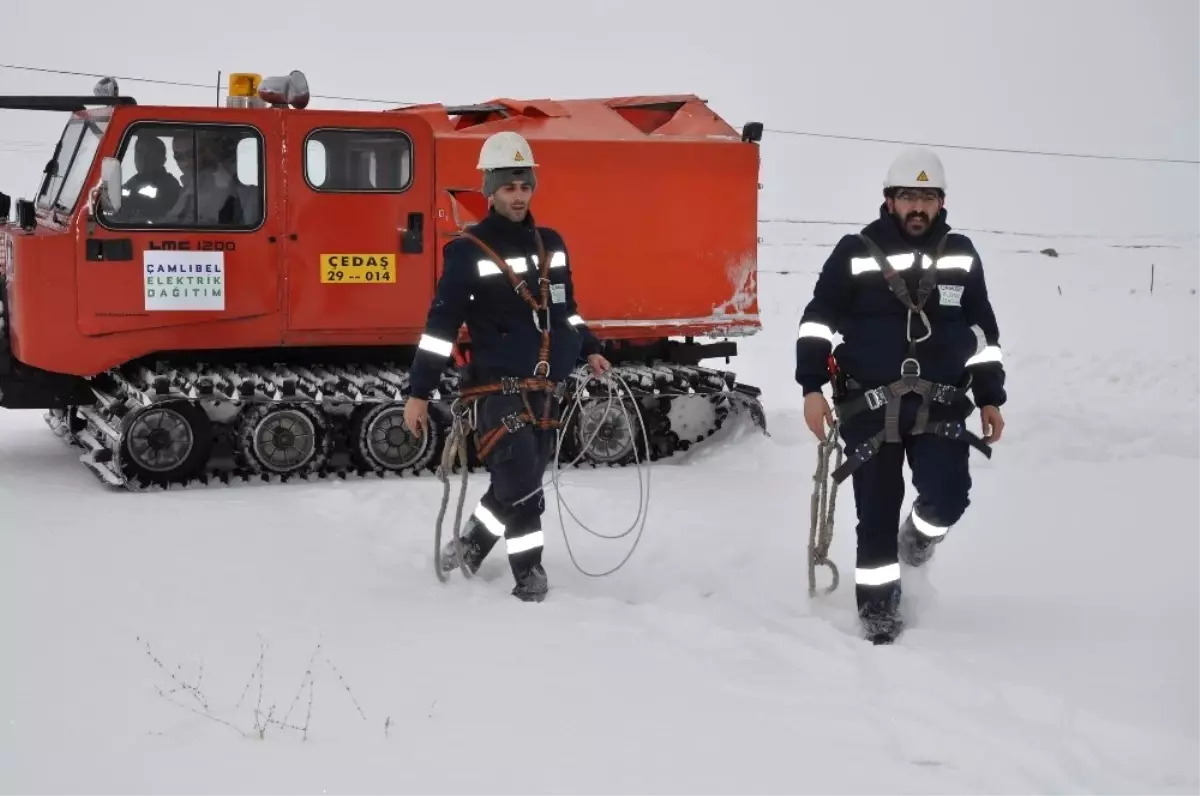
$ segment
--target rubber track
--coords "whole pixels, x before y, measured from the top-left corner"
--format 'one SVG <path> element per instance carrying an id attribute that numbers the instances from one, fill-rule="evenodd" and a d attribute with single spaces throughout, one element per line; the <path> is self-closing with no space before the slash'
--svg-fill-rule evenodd
<path id="1" fill-rule="evenodd" d="M 361 478 L 434 476 L 450 423 L 450 406 L 457 387 L 457 372 L 446 371 L 430 408 L 431 432 L 419 455 L 387 466 L 362 454 L 374 416 L 383 416 L 383 425 L 397 421 L 408 386 L 406 369 L 391 364 L 327 367 L 308 366 L 176 368 L 160 363 L 152 370 L 145 366 L 111 371 L 92 380 L 96 404 L 45 414 L 46 423 L 69 444 L 83 449 L 80 460 L 107 486 L 133 491 L 221 485 Z M 651 441 L 648 451 L 640 441 L 636 417 L 632 428 L 640 460 L 657 460 L 685 450 L 715 433 L 732 411 L 746 411 L 766 431 L 756 389 L 736 383 L 732 373 L 697 366 L 618 364 L 614 369 L 634 393 Z M 157 408 L 169 409 L 198 429 L 190 443 L 193 457 L 206 459 L 200 474 L 186 479 L 155 476 L 131 465 L 125 435 L 141 415 Z M 274 472 L 269 462 L 254 454 L 257 423 L 280 421 L 304 431 L 306 419 L 317 433 L 313 453 L 304 465 L 288 473 Z M 625 466 L 636 459 L 628 444 L 622 455 L 602 456 L 596 446 L 581 458 L 578 444 L 581 420 L 603 413 L 604 387 L 594 380 L 586 385 L 587 395 L 565 432 L 560 467 L 580 458 L 576 466 Z M 484 469 L 474 456 L 473 444 L 469 471 Z M 575 398 L 569 390 L 564 408 Z M 611 411 L 620 412 L 614 398 Z"/>

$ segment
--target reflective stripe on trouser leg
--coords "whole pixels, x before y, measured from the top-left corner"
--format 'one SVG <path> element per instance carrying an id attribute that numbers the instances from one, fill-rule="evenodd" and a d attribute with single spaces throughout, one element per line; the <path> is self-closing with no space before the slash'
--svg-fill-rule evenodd
<path id="1" fill-rule="evenodd" d="M 856 567 L 855 576 L 856 585 L 871 587 L 885 586 L 896 582 L 900 579 L 901 573 L 899 563 L 893 563 L 874 567 Z"/>
<path id="2" fill-rule="evenodd" d="M 895 562 L 874 566 L 857 566 L 855 572 L 855 586 L 856 602 L 860 616 L 870 616 L 891 615 L 898 607 L 901 590 L 901 575 L 899 562 Z"/>
<path id="3" fill-rule="evenodd" d="M 479 561 L 483 560 L 506 532 L 506 523 L 502 520 L 494 497 L 493 490 L 489 487 L 478 503 L 462 533 L 462 539 L 470 547 L 474 549 Z"/>
<path id="4" fill-rule="evenodd" d="M 914 507 L 911 513 L 913 525 L 921 535 L 930 539 L 937 539 L 943 537 L 950 530 L 950 526 L 945 527 L 936 525 L 924 519 L 919 515 Z"/>
<path id="5" fill-rule="evenodd" d="M 534 527 L 524 531 L 510 532 L 506 539 L 506 545 L 511 569 L 514 575 L 518 580 L 532 568 L 541 563 L 544 543 L 544 532 L 538 527 Z"/>
<path id="6" fill-rule="evenodd" d="M 493 511 L 486 506 L 482 498 L 474 512 L 474 516 L 480 523 L 490 534 L 498 539 L 504 537 L 506 529 L 505 525 L 496 515 Z"/>
<path id="7" fill-rule="evenodd" d="M 544 544 L 544 535 L 543 531 L 539 529 L 530 532 L 520 536 L 511 536 L 506 539 L 507 552 L 511 556 L 519 555 L 528 552 L 542 549 Z"/>

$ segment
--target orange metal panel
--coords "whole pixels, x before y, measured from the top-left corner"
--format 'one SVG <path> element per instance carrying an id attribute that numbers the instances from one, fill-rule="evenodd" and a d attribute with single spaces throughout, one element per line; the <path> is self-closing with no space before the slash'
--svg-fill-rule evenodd
<path id="1" fill-rule="evenodd" d="M 426 231 L 420 253 L 404 253 L 400 243 L 413 213 L 418 224 L 431 226 L 434 161 L 433 139 L 428 125 L 418 118 L 373 113 L 353 115 L 334 111 L 309 111 L 287 115 L 285 161 L 288 178 L 284 264 L 287 314 L 285 343 L 301 340 L 310 345 L 323 339 L 319 333 L 370 332 L 373 338 L 386 331 L 390 340 L 414 340 L 423 327 L 434 288 L 433 236 Z M 317 190 L 305 177 L 304 152 L 311 132 L 330 129 L 380 132 L 406 136 L 411 149 L 410 182 L 401 191 L 383 193 L 342 190 Z"/>
<path id="2" fill-rule="evenodd" d="M 488 212 L 475 165 L 481 141 L 496 130 L 515 129 L 530 140 L 539 168 L 534 217 L 563 233 L 572 259 L 581 312 L 601 338 L 657 338 L 680 335 L 717 336 L 752 333 L 759 328 L 756 292 L 757 210 L 759 152 L 693 94 L 552 100 L 495 99 L 466 110 L 433 105 L 379 112 L 240 108 L 123 107 L 116 109 L 85 186 L 99 180 L 101 157 L 115 155 L 126 126 L 140 119 L 251 124 L 263 135 L 267 213 L 260 229 L 234 233 L 179 231 L 170 236 L 196 247 L 232 238 L 237 248 L 225 256 L 229 293 L 221 311 L 146 312 L 143 303 L 143 253 L 164 231 L 91 229 L 83 200 L 63 226 L 43 225 L 35 235 L 13 234 L 17 274 L 8 287 L 14 353 L 25 362 L 48 370 L 87 375 L 155 351 L 372 343 L 403 345 L 417 342 L 440 267 L 441 247 L 451 233 Z M 399 128 L 413 136 L 413 184 L 402 194 L 316 194 L 305 181 L 302 157 L 306 132 L 317 126 Z M 391 285 L 326 284 L 319 279 L 322 254 L 374 254 L 396 252 L 396 281 Z M 91 262 L 84 256 L 88 238 L 132 240 L 133 261 Z M 423 214 L 424 251 L 400 257 L 399 236 L 411 213 Z"/>

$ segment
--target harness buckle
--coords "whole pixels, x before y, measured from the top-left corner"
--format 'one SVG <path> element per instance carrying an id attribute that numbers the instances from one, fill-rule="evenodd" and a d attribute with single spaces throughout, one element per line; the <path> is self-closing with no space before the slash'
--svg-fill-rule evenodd
<path id="1" fill-rule="evenodd" d="M 870 410 L 876 410 L 883 406 L 888 400 L 883 388 L 874 388 L 864 392 L 864 398 Z"/>
<path id="2" fill-rule="evenodd" d="M 500 379 L 501 389 L 501 393 L 507 395 L 518 394 L 520 391 L 520 380 L 516 377 L 507 376 Z"/>
<path id="3" fill-rule="evenodd" d="M 942 425 L 942 436 L 953 439 L 961 439 L 966 431 L 965 426 L 959 422 L 947 422 Z"/>
<path id="4" fill-rule="evenodd" d="M 503 417 L 502 422 L 505 427 L 510 433 L 514 433 L 527 424 L 526 421 L 521 417 L 519 412 L 513 412 Z"/>
<path id="5" fill-rule="evenodd" d="M 934 401 L 945 404 L 951 404 L 956 400 L 958 393 L 957 388 L 943 384 L 934 384 L 929 391 L 930 397 Z"/>

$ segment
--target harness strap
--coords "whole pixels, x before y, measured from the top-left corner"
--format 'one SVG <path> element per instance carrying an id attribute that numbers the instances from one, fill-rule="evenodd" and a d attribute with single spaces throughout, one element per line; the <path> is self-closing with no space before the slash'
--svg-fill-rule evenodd
<path id="1" fill-rule="evenodd" d="M 539 277 L 539 297 L 536 301 L 532 295 L 527 282 L 513 271 L 512 267 L 489 246 L 470 232 L 460 231 L 457 236 L 468 239 L 475 243 L 507 277 L 514 290 L 531 308 L 535 327 L 543 334 L 535 374 L 548 377 L 550 372 L 549 359 L 550 348 L 549 271 L 549 261 L 542 238 L 535 226 L 534 237 L 536 242 Z M 544 321 L 538 316 L 539 312 L 544 313 Z"/>
<path id="2" fill-rule="evenodd" d="M 908 341 L 908 357 L 915 359 L 915 344 L 929 338 L 932 333 L 932 325 L 923 307 L 937 284 L 936 260 L 941 258 L 947 243 L 947 235 L 938 240 L 933 258 L 934 262 L 924 269 L 918 284 L 916 301 L 914 301 L 903 278 L 891 264 L 882 250 L 871 238 L 861 231 L 857 235 L 879 267 L 888 284 L 891 291 L 909 310 L 909 317 L 906 326 L 906 337 Z M 919 315 L 926 329 L 925 335 L 914 341 L 911 335 L 911 314 Z"/>
<path id="3" fill-rule="evenodd" d="M 920 313 L 936 285 L 936 267 L 925 268 L 918 285 L 916 302 L 912 299 L 904 279 L 891 264 L 882 250 L 871 238 L 861 231 L 857 235 L 880 268 L 894 295 L 913 312 Z M 947 243 L 947 236 L 943 236 L 938 242 L 933 260 L 940 259 Z"/>
<path id="4" fill-rule="evenodd" d="M 534 299 L 525 280 L 517 276 L 510 265 L 489 246 L 476 236 L 464 230 L 458 233 L 458 237 L 466 238 L 476 244 L 501 271 L 506 275 L 514 289 L 534 311 L 546 310 L 548 298 L 548 273 L 549 265 L 543 241 L 535 227 L 534 234 L 537 247 L 540 287 L 539 301 Z"/>
<path id="5" fill-rule="evenodd" d="M 510 413 L 502 418 L 500 425 L 479 436 L 477 424 L 471 423 L 472 430 L 476 433 L 477 453 L 480 459 L 485 458 L 505 434 L 513 433 L 527 425 L 534 425 L 543 430 L 555 429 L 561 426 L 561 420 L 550 418 L 553 399 L 561 400 L 566 388 L 566 382 L 555 383 L 545 378 L 528 378 L 502 377 L 498 382 L 465 388 L 460 391 L 460 402 L 469 407 L 488 394 L 521 395 L 524 411 Z M 529 392 L 542 392 L 546 394 L 541 418 L 537 418 L 528 398 Z"/>
<path id="6" fill-rule="evenodd" d="M 502 377 L 499 381 L 488 384 L 461 388 L 459 395 L 463 400 L 473 400 L 488 394 L 522 394 L 529 391 L 539 391 L 550 392 L 556 389 L 555 383 L 545 378 L 539 377 L 518 378 L 514 377 Z"/>
<path id="7" fill-rule="evenodd" d="M 910 436 L 925 434 L 935 434 L 946 438 L 965 441 L 990 458 L 992 450 L 981 438 L 969 431 L 961 421 L 929 421 L 930 405 L 935 402 L 949 406 L 966 399 L 966 389 L 929 381 L 916 376 L 903 376 L 894 382 L 867 390 L 852 399 L 835 401 L 839 425 L 862 412 L 884 409 L 884 429 L 866 440 L 849 453 L 845 462 L 833 472 L 832 476 L 838 484 L 865 462 L 877 454 L 884 444 L 902 442 L 899 427 L 900 398 L 907 393 L 919 394 L 922 399 Z M 862 389 L 853 379 L 846 378 L 845 386 L 851 390 Z"/>
<path id="8" fill-rule="evenodd" d="M 477 453 L 480 459 L 484 459 L 506 434 L 513 433 L 528 425 L 533 425 L 542 430 L 551 430 L 560 427 L 560 421 L 548 418 L 549 401 L 546 401 L 547 411 L 542 418 L 535 418 L 531 409 L 527 407 L 526 411 L 510 413 L 502 419 L 502 423 L 489 431 L 479 438 L 477 445 Z"/>
<path id="9" fill-rule="evenodd" d="M 874 457 L 886 442 L 885 436 L 887 432 L 885 428 L 857 446 L 848 454 L 844 463 L 833 471 L 831 476 L 838 485 L 867 461 Z M 920 433 L 936 435 L 945 438 L 966 442 L 990 460 L 992 453 L 991 447 L 977 435 L 967 429 L 963 422 L 940 421 L 927 424 L 923 431 L 919 432 L 914 429 L 910 434 L 915 436 Z"/>
<path id="10" fill-rule="evenodd" d="M 916 376 L 905 375 L 891 383 L 863 391 L 859 396 L 838 402 L 838 418 L 843 422 L 865 411 L 873 411 L 885 407 L 885 419 L 888 412 L 895 412 L 893 405 L 898 408 L 899 403 L 896 399 L 909 392 L 920 394 L 924 399 L 921 406 L 925 409 L 924 418 L 927 422 L 929 401 L 950 405 L 966 398 L 966 389 L 929 381 Z M 862 389 L 852 380 L 847 379 L 846 387 L 851 390 Z"/>

